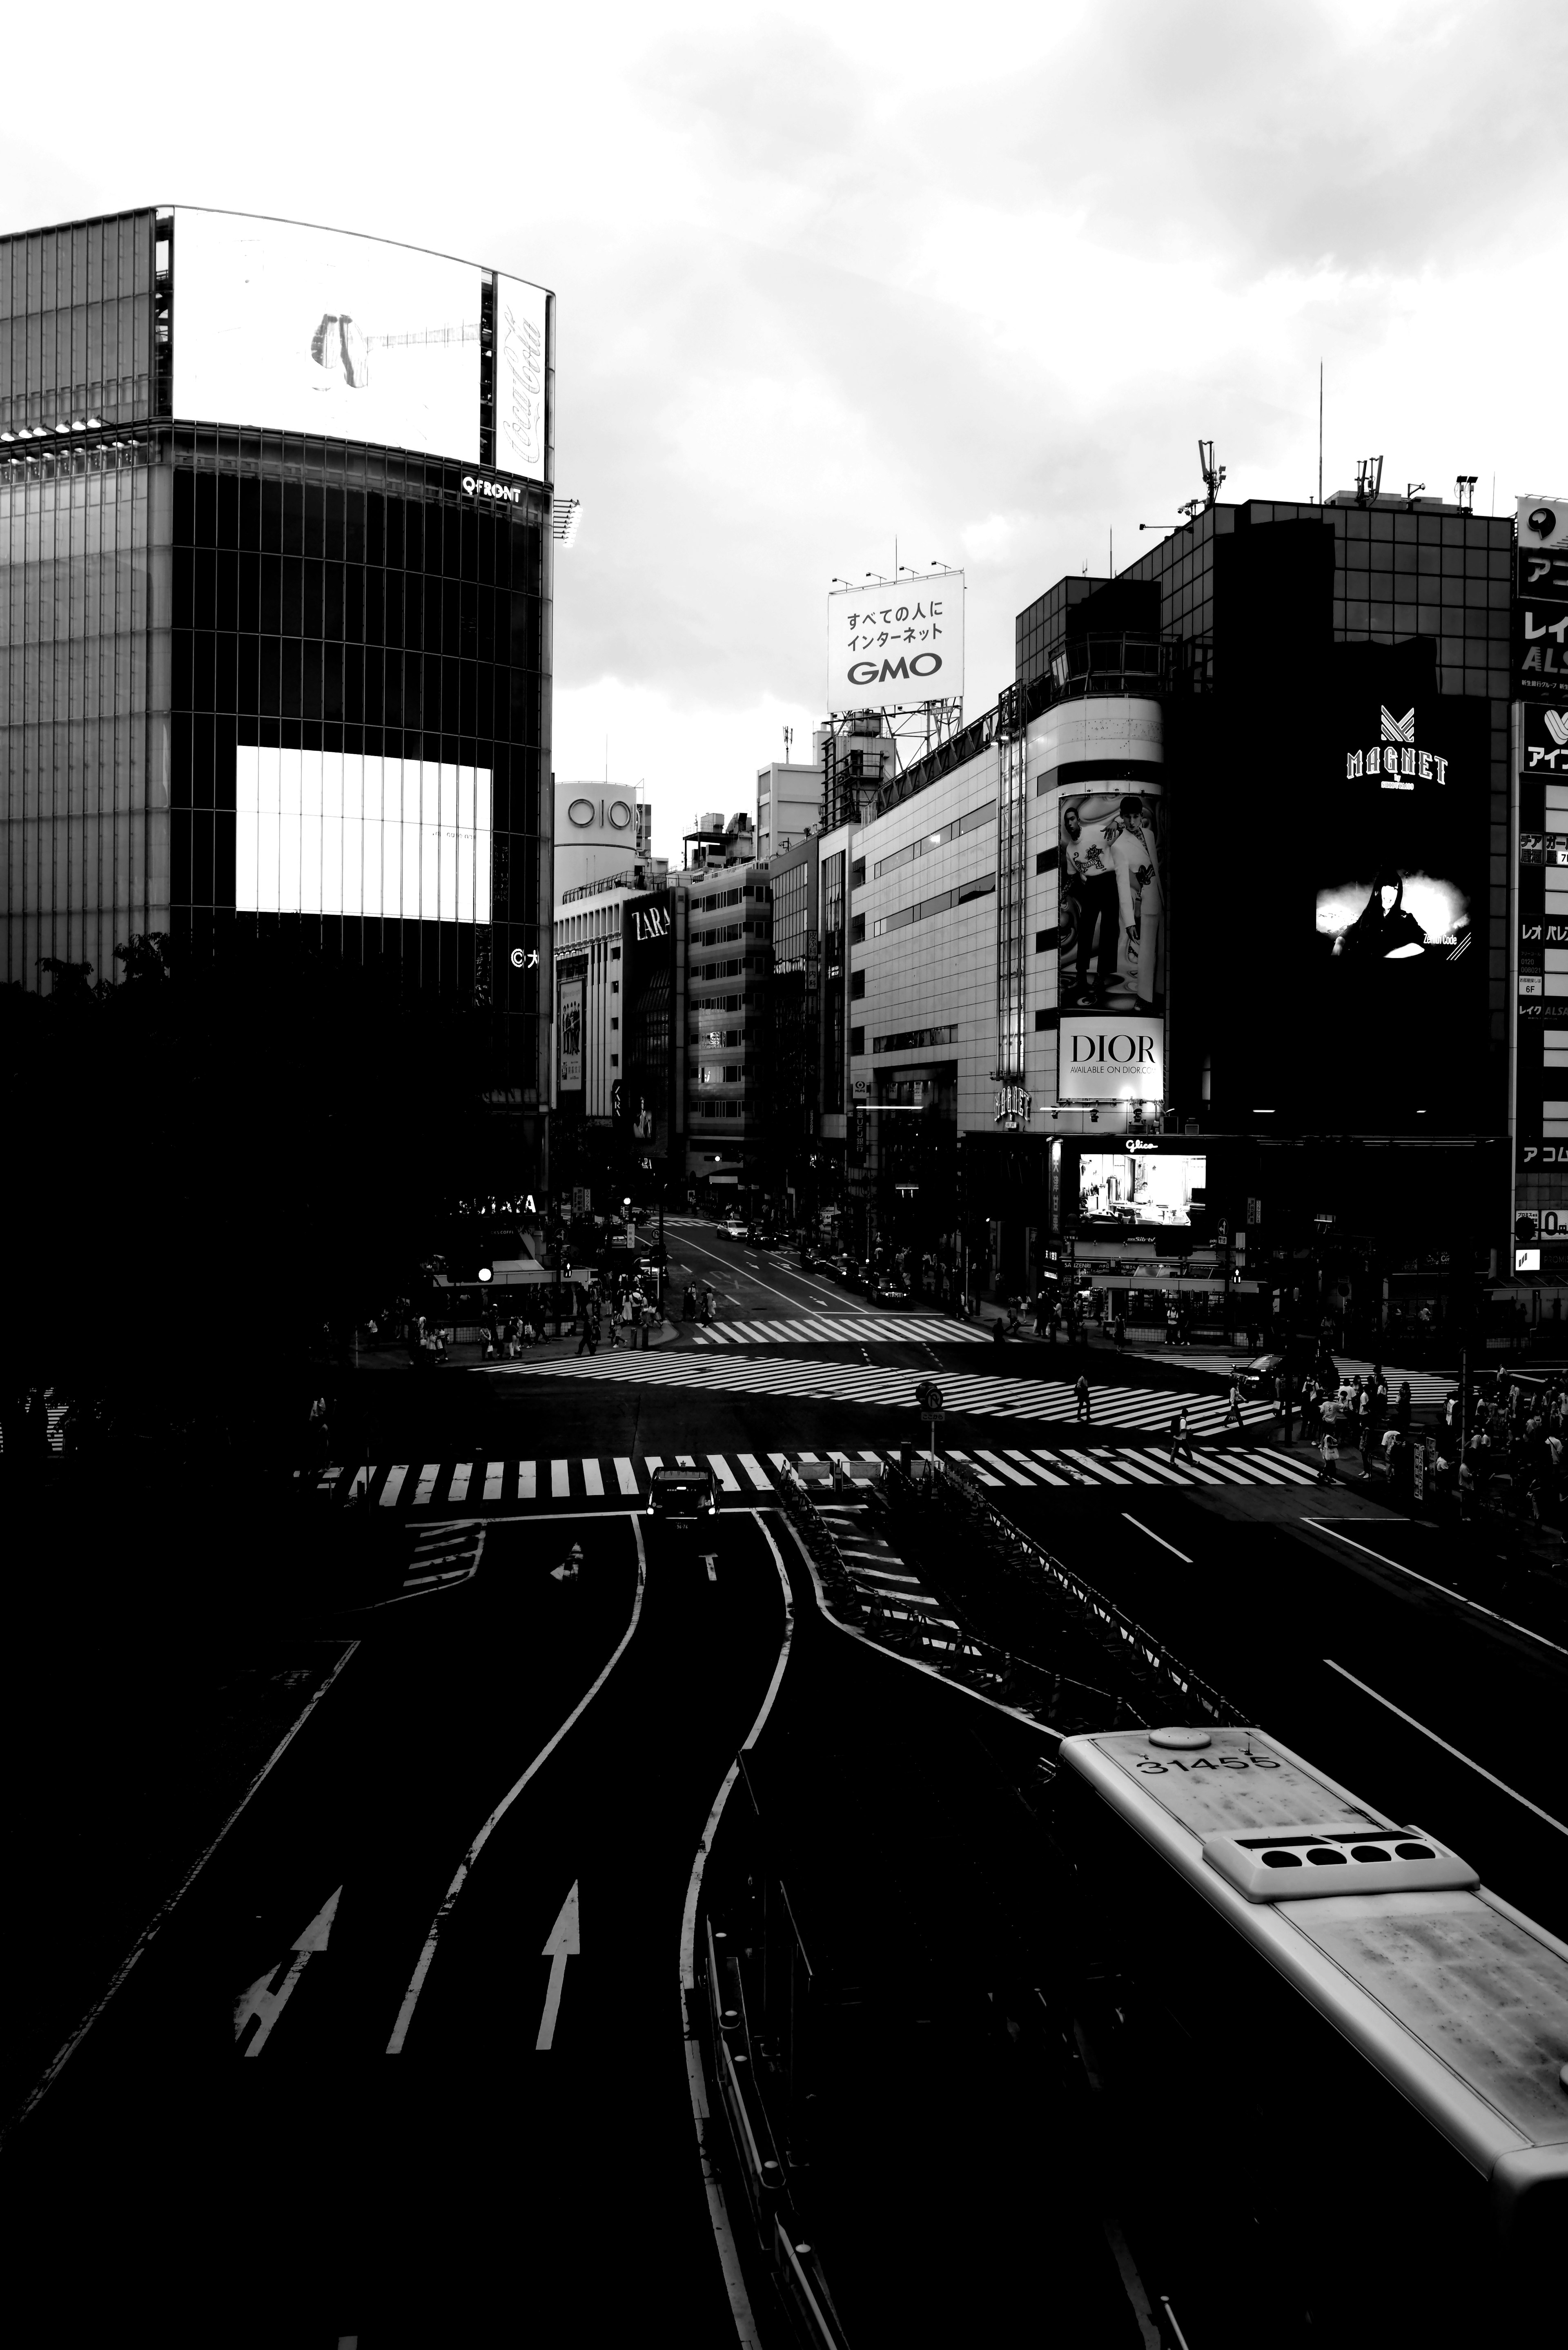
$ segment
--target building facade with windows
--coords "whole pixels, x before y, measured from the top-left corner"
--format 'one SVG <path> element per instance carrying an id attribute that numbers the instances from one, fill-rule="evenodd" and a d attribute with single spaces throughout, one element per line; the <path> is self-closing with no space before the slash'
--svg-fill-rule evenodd
<path id="1" fill-rule="evenodd" d="M 137 933 L 169 932 L 234 985 L 266 952 L 301 949 L 383 972 L 399 993 L 481 1003 L 492 1015 L 498 1081 L 524 1106 L 526 1150 L 538 1155 L 550 1011 L 553 296 L 473 264 L 323 229 L 183 208 L 151 208 L 0 239 L 0 626 L 4 635 L 5 873 L 0 920 L 5 979 L 32 989 L 59 962 L 113 976 L 115 951 Z"/>

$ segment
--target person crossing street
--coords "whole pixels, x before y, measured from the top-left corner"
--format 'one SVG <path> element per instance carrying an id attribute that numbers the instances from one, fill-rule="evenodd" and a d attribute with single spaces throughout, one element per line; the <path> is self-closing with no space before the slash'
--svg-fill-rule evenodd
<path id="1" fill-rule="evenodd" d="M 1194 1458 L 1191 1447 L 1189 1416 L 1188 1408 L 1184 1405 L 1172 1417 L 1169 1426 L 1169 1466 L 1175 1466 L 1179 1452 L 1183 1452 L 1190 1464 Z"/>
<path id="2" fill-rule="evenodd" d="M 1075 1424 L 1092 1422 L 1092 1395 L 1085 1373 L 1080 1372 L 1074 1389 L 1076 1403 Z"/>
<path id="3" fill-rule="evenodd" d="M 1222 1429 L 1230 1427 L 1233 1416 L 1238 1430 L 1243 1429 L 1242 1408 L 1242 1392 L 1239 1378 L 1232 1375 L 1230 1388 L 1228 1406 L 1224 1419 L 1221 1424 Z"/>

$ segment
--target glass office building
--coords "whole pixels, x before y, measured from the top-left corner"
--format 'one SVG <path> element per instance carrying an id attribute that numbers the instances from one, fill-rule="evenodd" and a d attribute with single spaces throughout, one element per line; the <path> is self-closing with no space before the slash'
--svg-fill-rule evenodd
<path id="1" fill-rule="evenodd" d="M 115 975 L 114 949 L 137 932 L 171 931 L 218 962 L 231 944 L 292 935 L 327 954 L 386 971 L 400 988 L 489 1004 L 508 1086 L 538 1104 L 550 998 L 553 299 L 541 289 L 448 257 L 291 224 L 183 210 L 147 210 L 0 240 L 0 752 L 5 777 L 4 978 L 33 989 L 54 961 Z"/>

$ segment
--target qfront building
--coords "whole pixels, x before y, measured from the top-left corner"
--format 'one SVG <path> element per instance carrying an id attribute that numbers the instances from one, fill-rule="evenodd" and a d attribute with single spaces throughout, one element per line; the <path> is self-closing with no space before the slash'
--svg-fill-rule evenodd
<path id="1" fill-rule="evenodd" d="M 292 223 L 179 207 L 141 210 L 0 240 L 0 628 L 4 647 L 5 881 L 0 920 L 5 978 L 34 989 L 54 962 L 114 974 L 114 950 L 136 933 L 171 932 L 216 966 L 233 947 L 292 934 L 322 953 L 388 971 L 400 991 L 478 1001 L 493 1008 L 499 1059 L 537 1143 L 550 1006 L 553 295 L 490 268 L 411 247 Z"/>

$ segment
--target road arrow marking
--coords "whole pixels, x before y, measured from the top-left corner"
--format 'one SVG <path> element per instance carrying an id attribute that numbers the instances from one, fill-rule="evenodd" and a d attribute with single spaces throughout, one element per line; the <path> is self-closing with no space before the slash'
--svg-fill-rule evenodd
<path id="1" fill-rule="evenodd" d="M 235 2042 L 245 2041 L 241 2054 L 247 2058 L 257 2056 L 301 1977 L 309 1958 L 326 1950 L 341 1893 L 341 1886 L 292 1946 L 292 1959 L 256 1980 L 234 2004 Z"/>
<path id="2" fill-rule="evenodd" d="M 708 1578 L 711 1582 L 716 1582 L 716 1555 L 707 1554 L 701 1555 L 706 1567 Z"/>
<path id="3" fill-rule="evenodd" d="M 575 1881 L 542 1952 L 552 1960 L 551 1972 L 536 2043 L 536 2052 L 551 2049 L 558 2014 L 567 1958 L 580 1954 L 578 1886 Z"/>
<path id="4" fill-rule="evenodd" d="M 580 1544 L 574 1544 L 564 1561 L 555 1569 L 550 1571 L 551 1578 L 564 1583 L 570 1581 L 575 1583 L 578 1578 L 583 1558 L 583 1553 Z"/>

